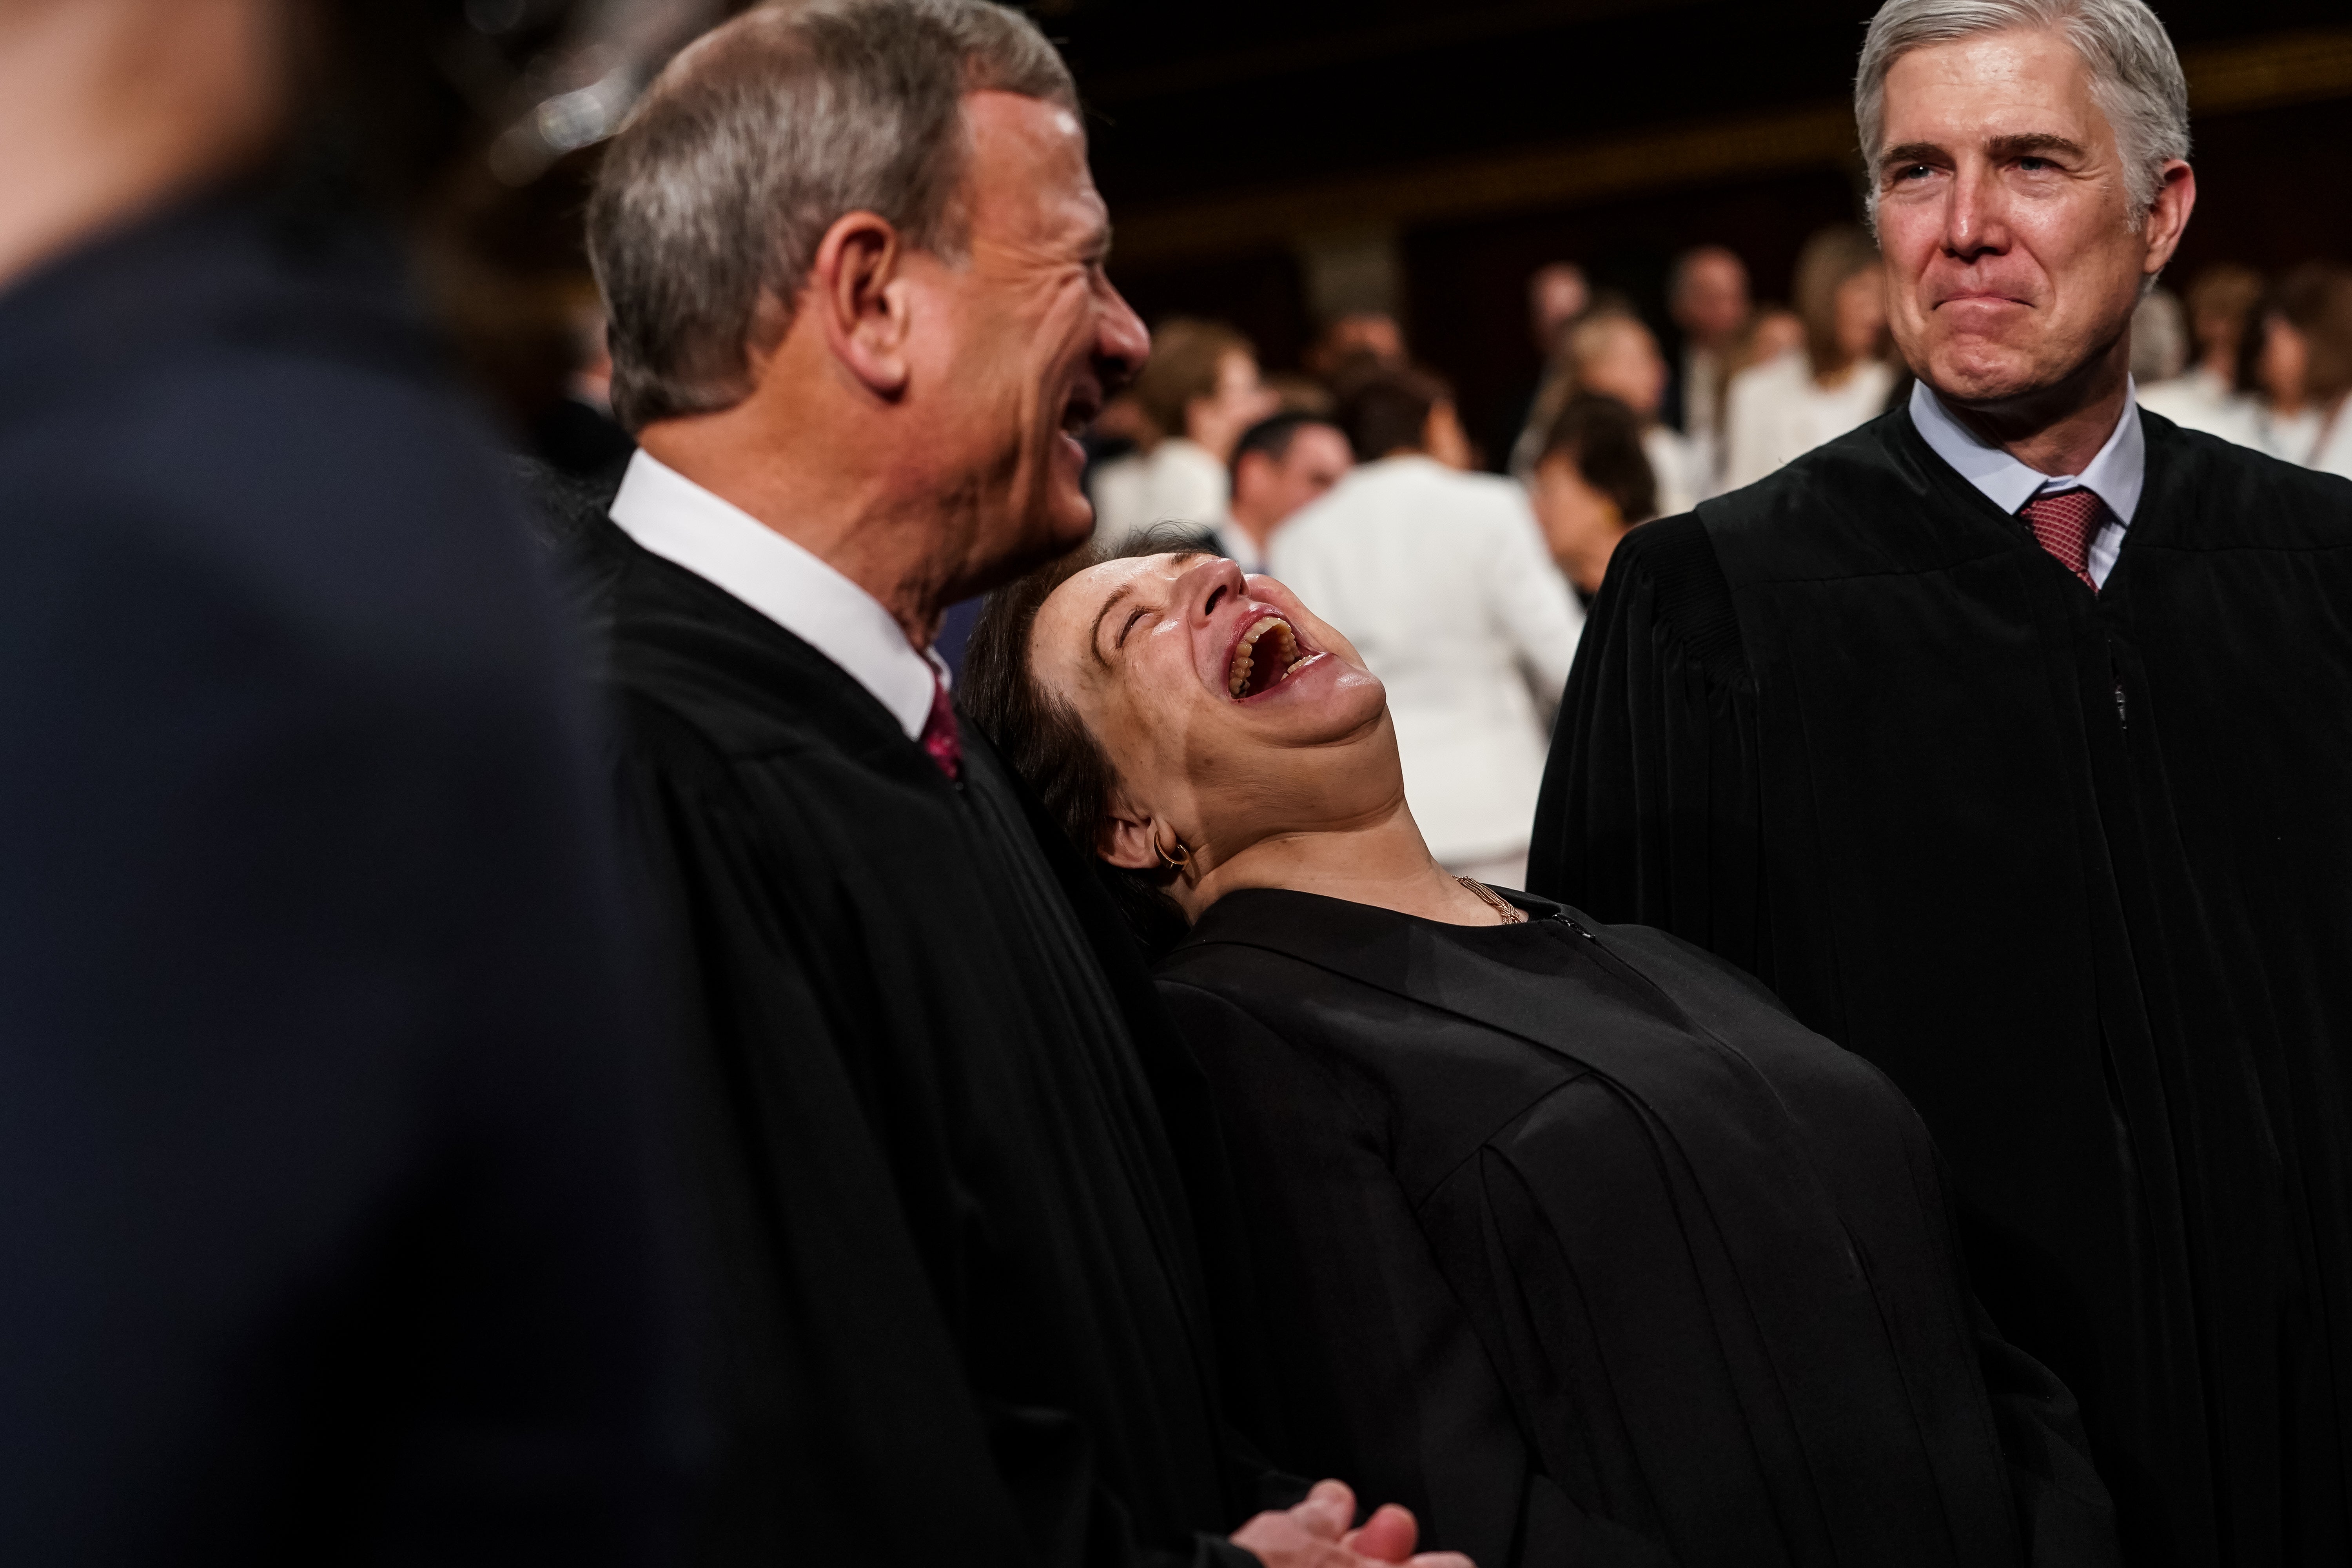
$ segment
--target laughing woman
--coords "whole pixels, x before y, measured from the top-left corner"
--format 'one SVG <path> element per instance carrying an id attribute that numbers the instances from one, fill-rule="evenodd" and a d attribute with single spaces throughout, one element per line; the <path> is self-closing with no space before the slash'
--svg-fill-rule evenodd
<path id="1" fill-rule="evenodd" d="M 1167 554 L 1055 568 L 995 597 L 967 655 L 966 703 L 1076 842 L 1115 868 L 1141 926 L 1162 915 L 1177 938 L 1160 972 L 1165 1000 L 1207 1075 L 1225 1125 L 1279 1404 L 1256 1436 L 1297 1474 L 1335 1474 L 1415 1510 L 1433 1545 L 1467 1551 L 1481 1565 L 2068 1564 L 2114 1561 L 2110 1512 L 2066 1390 L 1991 1331 L 1961 1278 L 1937 1154 L 1908 1103 L 1874 1069 L 1797 1025 L 1752 981 L 1673 938 L 1452 878 L 1432 859 L 1407 808 L 1382 688 L 1345 641 L 1275 582 L 1206 555 Z"/>

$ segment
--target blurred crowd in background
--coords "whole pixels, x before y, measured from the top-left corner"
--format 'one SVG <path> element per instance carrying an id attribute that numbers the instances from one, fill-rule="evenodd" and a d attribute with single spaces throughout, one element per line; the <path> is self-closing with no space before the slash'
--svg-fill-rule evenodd
<path id="1" fill-rule="evenodd" d="M 1388 316 L 1348 316 L 1329 323 L 1299 374 L 1263 374 L 1249 339 L 1220 322 L 1178 318 L 1157 324 L 1153 358 L 1141 381 L 1096 424 L 1093 479 L 1100 543 L 1114 547 L 1148 527 L 1179 522 L 1214 531 L 1226 552 L 1249 566 L 1268 559 L 1274 530 L 1342 478 L 1337 439 L 1318 440 L 1286 462 L 1297 430 L 1318 427 L 1345 439 L 1354 464 L 1378 463 L 1411 450 L 1455 469 L 1503 472 L 1520 483 L 1558 567 L 1586 603 L 1597 591 L 1615 542 L 1627 529 L 1749 483 L 1903 401 L 1913 379 L 1891 350 L 1874 244 L 1859 226 L 1819 230 L 1801 253 L 1789 303 L 1755 299 L 1746 264 L 1729 245 L 1696 247 L 1676 259 L 1668 289 L 1669 323 L 1650 323 L 1623 298 L 1591 289 L 1575 262 L 1549 263 L 1528 279 L 1528 323 L 1546 366 L 1522 399 L 1509 443 L 1481 444 L 1465 433 L 1444 380 L 1418 363 L 1399 323 Z M 2271 278 L 2250 267 L 2221 261 L 2151 289 L 2134 320 L 2133 369 L 2141 405 L 2181 424 L 2318 470 L 2352 476 L 2352 423 L 2339 416 L 2352 387 L 2352 267 L 2313 261 Z M 1401 395 L 1426 405 L 1426 426 L 1405 441 L 1375 413 Z"/>
<path id="2" fill-rule="evenodd" d="M 1154 322 L 1152 353 L 1137 382 L 1105 408 L 1087 437 L 1098 551 L 1188 541 L 1284 580 L 1346 630 L 1389 688 L 1415 809 L 1441 860 L 1465 875 L 1516 887 L 1524 867 L 1525 836 L 1493 826 L 1528 821 L 1540 779 L 1551 710 L 1616 544 L 1631 528 L 1748 484 L 1907 399 L 1913 377 L 1892 351 L 1875 242 L 1858 224 L 1816 231 L 1798 254 L 1788 302 L 1759 299 L 1737 247 L 1703 244 L 1675 258 L 1658 322 L 1567 259 L 1540 266 L 1527 280 L 1528 324 L 1543 365 L 1500 426 L 1474 437 L 1445 377 L 1426 364 L 1394 316 L 1355 312 L 1328 321 L 1295 372 L 1267 373 L 1250 337 L 1223 321 L 1179 316 Z M 2352 477 L 2352 267 L 2312 261 L 2271 277 L 2235 262 L 2213 262 L 2149 290 L 2133 322 L 2133 372 L 2143 407 L 2291 463 Z M 614 477 L 632 447 L 607 413 L 601 314 L 592 291 L 569 301 L 579 369 L 531 432 L 540 457 L 568 472 Z M 958 665 L 977 604 L 952 612 L 939 646 Z"/>
<path id="3" fill-rule="evenodd" d="M 1756 299 L 1743 258 L 1728 244 L 1696 247 L 1676 258 L 1667 288 L 1667 321 L 1649 322 L 1624 297 L 1591 288 L 1576 262 L 1549 263 L 1528 279 L 1528 327 L 1545 363 L 1504 427 L 1474 437 L 1444 377 L 1421 362 L 1400 322 L 1386 314 L 1348 314 L 1328 323 L 1297 372 L 1266 373 L 1249 337 L 1221 321 L 1180 316 L 1154 323 L 1152 357 L 1137 384 L 1106 407 L 1088 437 L 1098 546 L 1116 550 L 1150 527 L 1191 529 L 1251 570 L 1267 569 L 1276 531 L 1355 468 L 1412 455 L 1458 472 L 1493 471 L 1517 481 L 1557 567 L 1582 603 L 1597 593 L 1615 542 L 1630 528 L 1745 485 L 1903 401 L 1913 378 L 1891 351 L 1874 243 L 1858 225 L 1817 231 L 1800 253 L 1789 302 Z M 2152 289 L 2134 321 L 2133 369 L 2141 405 L 2178 423 L 2315 469 L 2352 477 L 2352 423 L 2340 416 L 2352 385 L 2352 266 L 2311 261 L 2275 276 L 2219 261 Z M 614 473 L 633 447 L 608 412 L 602 313 L 592 287 L 562 302 L 576 363 L 563 397 L 535 416 L 529 444 L 555 468 L 585 476 Z"/>

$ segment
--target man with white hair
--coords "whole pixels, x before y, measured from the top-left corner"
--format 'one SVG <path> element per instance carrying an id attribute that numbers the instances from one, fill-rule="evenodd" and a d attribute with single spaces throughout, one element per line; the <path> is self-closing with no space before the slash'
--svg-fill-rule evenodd
<path id="1" fill-rule="evenodd" d="M 2142 0 L 1888 0 L 1869 26 L 1855 91 L 1895 341 L 1919 381 L 1906 405 L 1692 515 L 1637 530 L 1617 551 L 1564 704 L 1538 824 L 1530 886 L 1612 919 L 1660 924 L 1751 968 L 1801 1017 L 1888 1070 L 1924 1112 L 1958 1178 L 1976 1286 L 1997 1321 L 2078 1393 L 2132 1563 L 2256 1564 L 2352 1562 L 2352 484 L 2284 466 L 2137 410 L 2127 371 L 2133 309 L 2172 255 L 2194 205 L 2184 82 L 2172 44 Z"/>
<path id="2" fill-rule="evenodd" d="M 705 1249 L 717 1269 L 700 1337 L 716 1416 L 711 1485 L 698 1501 L 699 1563 L 1028 1563 L 1044 1568 L 1354 1568 L 1408 1556 L 1416 1527 L 1401 1508 L 1355 1526 L 1352 1495 L 1332 1481 L 1291 1509 L 1259 1513 L 1265 1470 L 1236 1461 L 1223 1418 L 1253 1394 L 1234 1297 L 1208 1293 L 1202 1261 L 1229 1232 L 1194 1220 L 1219 1194 L 1214 1133 L 1188 1110 L 1205 1096 L 1090 872 L 952 702 L 933 640 L 945 607 L 1081 543 L 1092 529 L 1076 436 L 1145 357 L 1145 330 L 1103 273 L 1108 234 L 1067 68 L 1031 22 L 984 0 L 826 0 L 746 12 L 673 61 L 608 153 L 588 216 L 592 255 L 612 310 L 613 406 L 641 443 L 611 507 L 610 658 L 622 796 L 660 904 L 654 931 L 675 981 Z"/>

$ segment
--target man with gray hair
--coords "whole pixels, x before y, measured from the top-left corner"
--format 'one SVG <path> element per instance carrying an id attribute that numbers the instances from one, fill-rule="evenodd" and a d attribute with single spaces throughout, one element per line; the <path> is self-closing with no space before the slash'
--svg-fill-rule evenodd
<path id="1" fill-rule="evenodd" d="M 961 726 L 931 642 L 945 607 L 1085 541 L 1092 528 L 1076 436 L 1146 355 L 1145 330 L 1104 275 L 1108 233 L 1067 71 L 1031 23 L 983 0 L 834 0 L 749 11 L 680 55 L 610 149 L 588 216 L 593 258 L 610 305 L 614 407 L 641 443 L 611 508 L 607 594 L 622 797 L 659 903 L 656 929 L 674 975 L 712 1290 L 705 1327 L 718 1463 L 700 1512 L 699 1561 L 715 1563 L 1357 1565 L 1407 1558 L 1416 1527 L 1401 1508 L 1356 1524 L 1344 1485 L 1255 1518 L 1265 1478 L 1233 1458 L 1222 1418 L 1255 1386 L 1214 1336 L 1246 1316 L 1202 1284 L 1202 1254 L 1221 1248 L 1214 1133 L 1192 1111 L 1202 1094 L 1098 887 L 982 738 Z"/>
<path id="2" fill-rule="evenodd" d="M 1905 405 L 1746 489 L 1635 532 L 1617 551 L 1564 702 L 1536 834 L 1531 886 L 1612 919 L 1660 924 L 1752 969 L 1799 1016 L 1884 1068 L 1917 1103 L 1956 1173 L 1976 1286 L 2009 1337 L 2051 1363 L 2078 1394 L 2132 1563 L 2343 1564 L 2352 1547 L 2352 487 L 2192 433 L 2137 408 L 2128 370 L 2133 310 L 2173 254 L 2194 204 L 2184 80 L 2171 43 L 2143 0 L 1886 0 L 1866 34 L 1855 97 L 1895 341 L 1919 381 Z"/>

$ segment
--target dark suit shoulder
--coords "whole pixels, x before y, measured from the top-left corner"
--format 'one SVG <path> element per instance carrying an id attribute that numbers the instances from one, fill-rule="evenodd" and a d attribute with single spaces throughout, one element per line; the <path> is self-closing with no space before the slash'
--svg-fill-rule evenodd
<path id="1" fill-rule="evenodd" d="M 693 573 L 639 547 L 614 530 L 611 547 L 618 555 L 609 591 L 607 679 L 625 716 L 659 708 L 698 733 L 713 751 L 736 762 L 824 751 L 853 762 L 903 773 L 913 753 L 897 721 L 872 693 L 822 653 L 757 610 Z"/>
<path id="2" fill-rule="evenodd" d="M 2134 518 L 2135 546 L 2193 550 L 2231 549 L 2332 550 L 2352 546 L 2352 480 L 2287 462 L 2204 432 L 2184 429 L 2165 417 L 2141 411 L 2148 454 L 2147 483 L 2141 515 Z"/>
<path id="3" fill-rule="evenodd" d="M 1805 454 L 1749 486 L 1702 503 L 1697 511 L 1714 542 L 1722 570 L 1736 593 L 1768 584 L 1933 573 L 2015 548 L 2016 528 L 2003 512 L 1933 452 L 1912 423 L 1907 409 L 1898 408 Z"/>
<path id="4" fill-rule="evenodd" d="M 1594 619 L 1613 627 L 1629 608 L 1645 637 L 1675 644 L 1714 680 L 1735 681 L 1745 679 L 1747 668 L 1736 604 L 1715 542 L 1710 521 L 1695 512 L 1641 525 L 1624 536 L 1612 557 L 1602 592 L 1604 603 L 1595 602 Z"/>

